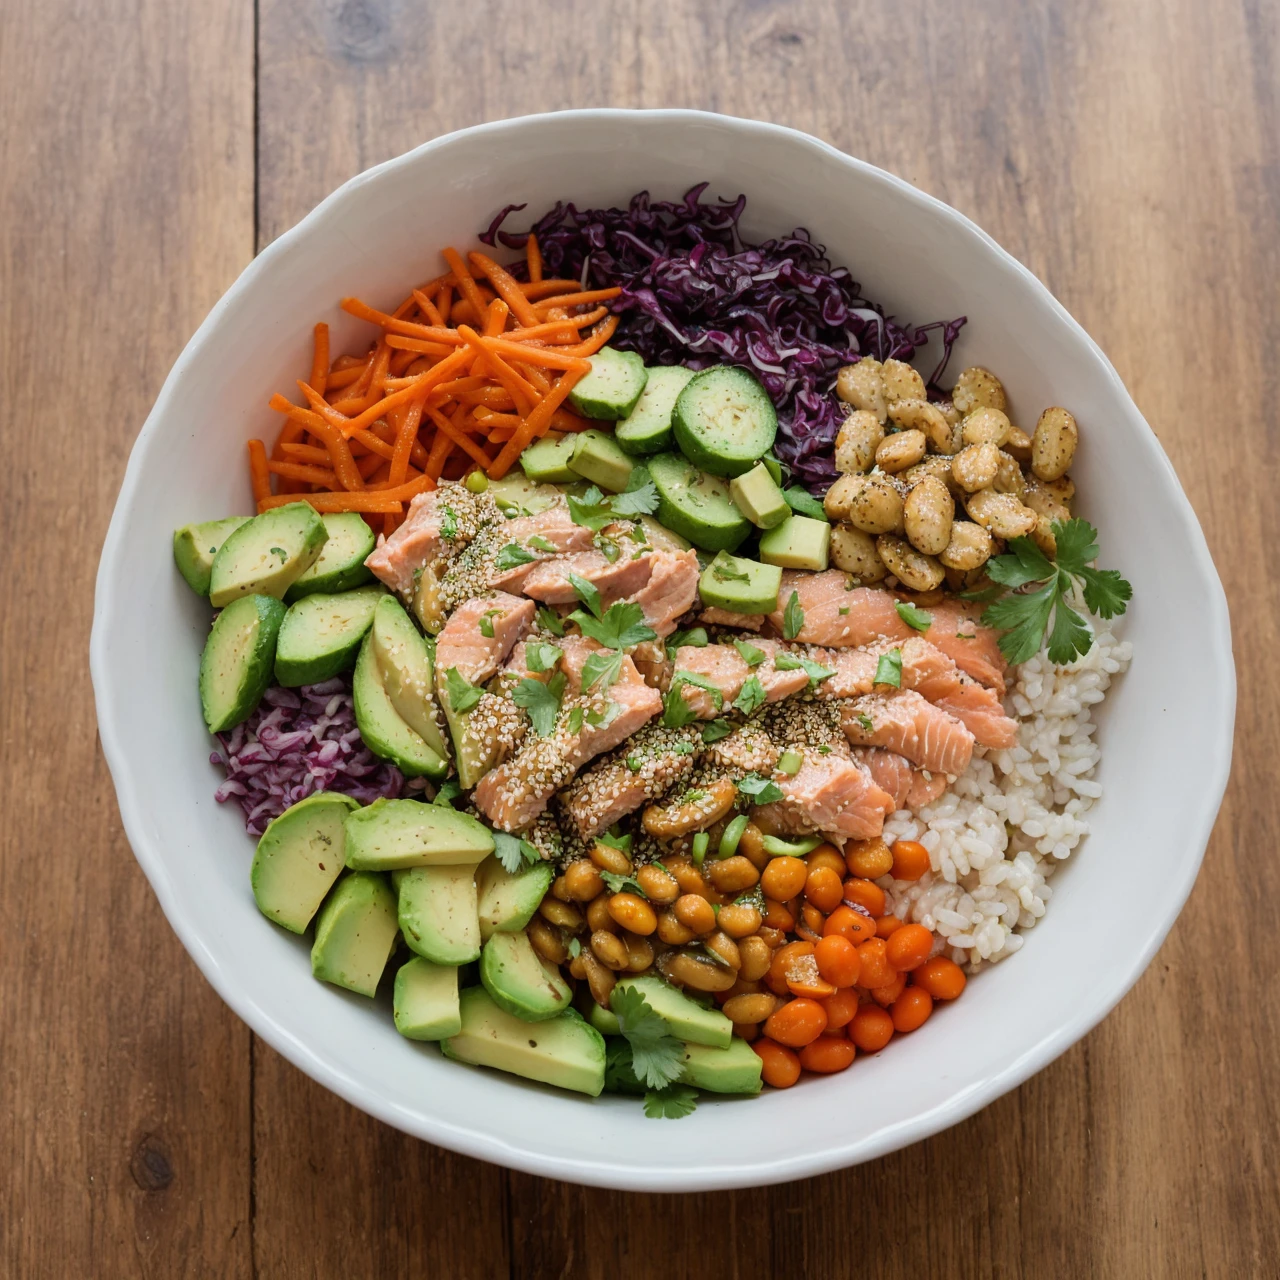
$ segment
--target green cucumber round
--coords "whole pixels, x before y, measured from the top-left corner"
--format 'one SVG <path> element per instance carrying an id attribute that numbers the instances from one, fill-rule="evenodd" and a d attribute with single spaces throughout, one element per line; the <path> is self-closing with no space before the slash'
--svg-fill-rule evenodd
<path id="1" fill-rule="evenodd" d="M 635 407 L 645 389 L 647 372 L 640 356 L 633 352 L 625 352 L 606 346 L 590 358 L 591 372 L 581 379 L 569 394 L 570 404 L 583 416 L 598 420 L 617 420 L 627 417 Z"/>
<path id="2" fill-rule="evenodd" d="M 641 397 L 633 411 L 616 425 L 615 438 L 619 446 L 631 455 L 648 455 L 669 450 L 672 446 L 672 415 L 675 403 L 683 389 L 695 375 L 693 371 L 680 366 L 658 366 L 648 369 L 648 379 Z"/>
<path id="3" fill-rule="evenodd" d="M 677 398 L 672 419 L 675 442 L 687 459 L 699 468 L 712 474 L 733 477 L 748 471 L 772 449 L 777 432 L 777 417 L 773 404 L 759 381 L 744 369 L 731 366 L 716 366 L 695 374 Z"/>
<path id="4" fill-rule="evenodd" d="M 647 463 L 660 500 L 656 516 L 661 525 L 707 551 L 735 550 L 751 532 L 752 526 L 733 503 L 726 480 L 700 471 L 685 458 L 675 453 L 664 453 L 654 457 Z"/>

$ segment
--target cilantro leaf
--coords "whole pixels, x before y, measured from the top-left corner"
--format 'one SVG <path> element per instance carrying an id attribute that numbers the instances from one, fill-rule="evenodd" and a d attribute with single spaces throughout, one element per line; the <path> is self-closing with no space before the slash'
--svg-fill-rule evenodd
<path id="1" fill-rule="evenodd" d="M 598 589 L 591 583 L 571 571 L 567 577 L 578 598 L 590 611 L 597 619 L 602 616 L 602 603 Z M 576 620 L 574 615 L 569 615 Z"/>
<path id="2" fill-rule="evenodd" d="M 457 524 L 455 511 L 448 507 L 443 507 L 443 519 L 441 527 L 441 533 L 443 537 L 449 540 L 454 540 L 457 536 Z"/>
<path id="3" fill-rule="evenodd" d="M 932 616 L 927 612 L 907 602 L 897 601 L 894 606 L 899 616 L 905 624 L 920 632 L 927 632 L 932 623 Z"/>
<path id="4" fill-rule="evenodd" d="M 528 712 L 535 731 L 540 737 L 549 737 L 560 709 L 562 696 L 567 680 L 563 672 L 557 672 L 547 683 L 528 677 L 521 680 L 512 696 L 514 702 Z"/>
<path id="5" fill-rule="evenodd" d="M 1115 570 L 1099 570 L 1086 566 L 1078 571 L 1077 576 L 1082 580 L 1084 601 L 1089 610 L 1105 620 L 1124 614 L 1133 592 L 1131 584 Z"/>
<path id="6" fill-rule="evenodd" d="M 681 647 L 706 647 L 709 642 L 707 631 L 702 627 L 696 627 L 691 629 L 674 632 L 665 642 L 668 659 L 674 661 L 676 650 Z"/>
<path id="7" fill-rule="evenodd" d="M 446 693 L 452 710 L 457 713 L 465 713 L 477 704 L 484 692 L 481 688 L 471 684 L 461 675 L 456 667 L 450 667 L 445 674 Z"/>
<path id="8" fill-rule="evenodd" d="M 443 807 L 451 807 L 451 802 L 461 794 L 461 788 L 456 778 L 450 778 L 440 785 L 432 802 Z"/>
<path id="9" fill-rule="evenodd" d="M 673 675 L 672 688 L 679 684 L 687 684 L 701 689 L 709 694 L 713 707 L 717 712 L 723 708 L 723 695 L 718 686 L 707 677 L 687 671 L 677 669 Z"/>
<path id="10" fill-rule="evenodd" d="M 871 734 L 874 730 L 874 723 L 865 713 L 858 713 L 855 718 L 865 733 Z"/>
<path id="11" fill-rule="evenodd" d="M 795 640 L 803 628 L 805 617 L 799 601 L 798 592 L 793 590 L 784 611 L 783 618 L 783 630 L 784 638 L 788 640 Z"/>
<path id="12" fill-rule="evenodd" d="M 588 710 L 585 714 L 585 720 L 593 728 L 605 727 L 613 721 L 621 711 L 620 704 L 609 700 L 603 710 Z"/>
<path id="13" fill-rule="evenodd" d="M 767 701 L 766 691 L 757 676 L 751 675 L 743 685 L 733 705 L 734 709 L 740 711 L 743 715 L 749 716 Z"/>
<path id="14" fill-rule="evenodd" d="M 536 557 L 515 542 L 506 545 L 498 553 L 494 561 L 495 568 L 500 571 L 507 571 L 535 561 Z"/>
<path id="15" fill-rule="evenodd" d="M 703 727 L 701 735 L 704 744 L 709 745 L 730 735 L 733 731 L 731 726 L 727 720 L 717 718 L 711 721 Z"/>
<path id="16" fill-rule="evenodd" d="M 1057 566 L 1071 574 L 1079 574 L 1082 569 L 1098 557 L 1097 530 L 1088 522 L 1082 519 L 1071 519 L 1067 521 L 1053 521 L 1051 527 L 1055 538 Z"/>
<path id="17" fill-rule="evenodd" d="M 550 554 L 558 554 L 558 548 L 552 543 L 541 535 L 533 535 L 527 539 L 529 545 L 537 550 Z"/>
<path id="18" fill-rule="evenodd" d="M 679 728 L 697 719 L 696 715 L 685 698 L 680 684 L 673 684 L 664 697 L 663 726 L 669 728 Z"/>
<path id="19" fill-rule="evenodd" d="M 902 654 L 900 648 L 895 648 L 879 656 L 873 684 L 901 688 L 902 678 Z"/>
<path id="20" fill-rule="evenodd" d="M 629 987 L 616 988 L 610 998 L 610 1008 L 618 1019 L 621 1033 L 631 1046 L 635 1076 L 651 1089 L 662 1089 L 678 1080 L 682 1070 L 683 1044 L 671 1034 L 667 1024 L 651 1007 L 641 992 Z"/>
<path id="21" fill-rule="evenodd" d="M 740 655 L 749 667 L 753 668 L 759 665 L 767 656 L 764 651 L 742 640 L 734 640 L 734 646 Z"/>
<path id="22" fill-rule="evenodd" d="M 619 602 L 610 606 L 602 617 L 596 609 L 594 618 L 580 610 L 576 610 L 569 616 L 585 634 L 607 648 L 623 650 L 656 638 L 656 632 L 644 622 L 644 614 L 641 606 L 633 602 Z"/>
<path id="23" fill-rule="evenodd" d="M 605 833 L 596 837 L 596 841 L 603 844 L 629 854 L 631 849 L 632 839 L 630 835 L 617 836 L 609 833 Z"/>
<path id="24" fill-rule="evenodd" d="M 614 516 L 600 489 L 593 485 L 580 498 L 573 495 L 567 495 L 567 502 L 573 522 L 597 532 L 614 520 Z"/>
<path id="25" fill-rule="evenodd" d="M 1010 554 L 991 558 L 986 565 L 988 576 L 998 584 L 1015 589 L 1032 582 L 1043 581 L 1055 575 L 1055 566 L 1028 537 L 1012 538 L 1008 544 Z"/>
<path id="26" fill-rule="evenodd" d="M 957 598 L 963 600 L 973 602 L 988 602 L 1000 596 L 1003 592 L 1000 586 L 990 586 L 985 588 L 962 592 L 958 593 Z"/>
<path id="27" fill-rule="evenodd" d="M 593 539 L 593 544 L 601 553 L 610 564 L 616 563 L 621 553 L 618 543 L 612 538 L 602 534 L 597 534 Z"/>
<path id="28" fill-rule="evenodd" d="M 525 840 L 505 832 L 495 830 L 492 833 L 495 845 L 495 854 L 501 864 L 508 873 L 515 874 L 525 866 L 534 864 L 540 860 L 537 850 Z"/>
<path id="29" fill-rule="evenodd" d="M 584 661 L 582 669 L 582 687 L 585 693 L 597 684 L 601 683 L 601 692 L 608 689 L 620 676 L 624 654 L 619 650 L 609 652 L 593 652 Z"/>
<path id="30" fill-rule="evenodd" d="M 647 1118 L 681 1118 L 693 1112 L 696 1108 L 698 1095 L 696 1089 L 686 1085 L 672 1084 L 660 1090 L 650 1090 L 646 1092 L 644 1102 L 644 1111 Z"/>
<path id="31" fill-rule="evenodd" d="M 611 893 L 630 892 L 647 899 L 647 895 L 638 882 L 633 877 L 601 870 L 599 874 Z"/>
<path id="32" fill-rule="evenodd" d="M 647 478 L 647 470 L 637 466 L 633 470 L 627 491 L 613 496 L 609 503 L 612 513 L 616 516 L 630 516 L 653 513 L 657 510 L 659 498 L 653 481 Z M 644 470 L 646 478 L 635 486 L 635 471 Z"/>
<path id="33" fill-rule="evenodd" d="M 999 647 L 1008 661 L 1015 665 L 1028 660 L 1038 652 L 1060 589 L 1056 574 L 1036 592 L 1008 595 L 990 605 L 982 615 L 982 624 L 1004 631 L 999 640 Z"/>
<path id="34" fill-rule="evenodd" d="M 836 672 L 802 655 L 783 651 L 775 654 L 774 665 L 776 670 L 792 670 L 803 669 L 809 677 L 811 689 L 815 687 L 821 682 L 834 676 Z"/>
<path id="35" fill-rule="evenodd" d="M 1065 596 L 1059 595 L 1055 605 L 1053 625 L 1048 644 L 1048 658 L 1055 665 L 1065 665 L 1071 662 L 1079 655 L 1086 653 L 1092 644 L 1092 632 L 1082 617 L 1066 603 Z"/>
<path id="36" fill-rule="evenodd" d="M 540 625 L 546 630 L 557 636 L 564 636 L 564 628 L 559 616 L 550 606 L 541 606 L 537 611 L 537 618 Z"/>
<path id="37" fill-rule="evenodd" d="M 763 805 L 775 802 L 783 799 L 783 793 L 779 787 L 771 781 L 754 774 L 748 774 L 737 783 L 737 788 L 740 793 L 751 798 L 756 805 Z"/>
<path id="38" fill-rule="evenodd" d="M 570 734 L 576 735 L 582 730 L 584 719 L 584 711 L 583 707 L 579 705 L 571 708 L 568 717 L 568 726 Z"/>
<path id="39" fill-rule="evenodd" d="M 548 643 L 532 641 L 527 644 L 525 650 L 525 660 L 529 670 L 536 673 L 543 673 L 556 667 L 563 654 L 563 650 L 559 647 Z"/>

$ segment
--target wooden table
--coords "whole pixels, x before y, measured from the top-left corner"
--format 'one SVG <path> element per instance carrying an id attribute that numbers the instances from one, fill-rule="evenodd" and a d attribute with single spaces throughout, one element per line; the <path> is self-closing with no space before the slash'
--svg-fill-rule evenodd
<path id="1" fill-rule="evenodd" d="M 103 0 L 92 6 L 9 4 L 0 31 L 0 396 L 7 478 L 0 503 L 0 699 L 6 807 L 0 862 L 0 1272 L 12 1277 L 697 1276 L 1256 1276 L 1280 1267 L 1280 1029 L 1278 627 L 1277 377 L 1280 342 L 1280 63 L 1276 5 L 1185 0 L 858 4 L 813 0 L 415 4 L 408 0 Z M 1105 1023 L 1047 1070 L 964 1124 L 898 1154 L 847 1172 L 772 1189 L 674 1198 L 591 1191 L 503 1171 L 405 1138 L 329 1095 L 252 1037 L 211 992 L 170 931 L 125 843 L 95 732 L 86 651 L 96 559 L 129 449 L 167 370 L 200 320 L 253 254 L 357 171 L 458 126 L 526 112 L 598 104 L 703 107 L 789 123 L 898 173 L 971 215 L 1037 273 L 1108 351 L 1172 458 L 1203 522 L 1231 598 L 1238 650 L 1256 660 L 1243 669 L 1235 776 L 1194 896 L 1145 978 Z"/>

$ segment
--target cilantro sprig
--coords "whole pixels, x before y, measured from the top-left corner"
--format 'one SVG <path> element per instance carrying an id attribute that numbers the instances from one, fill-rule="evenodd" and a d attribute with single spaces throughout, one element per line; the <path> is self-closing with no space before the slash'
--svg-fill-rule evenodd
<path id="1" fill-rule="evenodd" d="M 523 867 L 537 863 L 540 859 L 538 852 L 530 843 L 514 835 L 496 830 L 492 833 L 495 845 L 495 855 L 505 870 L 512 875 L 519 872 Z"/>
<path id="2" fill-rule="evenodd" d="M 521 680 L 512 694 L 513 701 L 528 712 L 535 732 L 539 737 L 546 737 L 550 735 L 558 716 L 567 679 L 564 673 L 557 671 L 546 683 L 528 676 Z"/>
<path id="3" fill-rule="evenodd" d="M 798 593 L 793 590 L 783 613 L 783 633 L 786 640 L 791 641 L 797 638 L 804 626 L 805 615 L 800 603 Z"/>
<path id="4" fill-rule="evenodd" d="M 658 505 L 657 490 L 643 465 L 633 467 L 626 492 L 606 497 L 598 487 L 593 485 L 580 497 L 568 494 L 567 502 L 572 520 L 576 523 L 597 532 L 617 520 L 654 512 Z"/>
<path id="5" fill-rule="evenodd" d="M 445 689 L 452 711 L 460 714 L 469 710 L 478 703 L 483 693 L 483 689 L 468 682 L 455 667 L 449 667 L 445 673 Z"/>
<path id="6" fill-rule="evenodd" d="M 670 1031 L 667 1023 L 652 1008 L 642 993 L 631 987 L 616 987 L 610 998 L 610 1009 L 618 1019 L 621 1033 L 629 1043 L 632 1053 L 632 1066 L 636 1077 L 651 1090 L 662 1090 L 678 1081 L 682 1070 L 683 1045 Z"/>
<path id="7" fill-rule="evenodd" d="M 1048 630 L 1048 659 L 1056 665 L 1066 665 L 1089 652 L 1093 642 L 1092 628 L 1068 602 L 1078 584 L 1087 609 L 1103 620 L 1124 614 L 1133 589 L 1117 570 L 1099 570 L 1090 565 L 1098 557 L 1097 530 L 1084 519 L 1051 522 L 1056 544 L 1056 560 L 1050 560 L 1029 537 L 1010 539 L 1008 554 L 991 559 L 985 568 L 992 581 L 1011 592 L 991 604 L 982 614 L 981 623 L 1003 632 L 997 643 L 1008 661 L 1015 665 L 1031 658 L 1039 649 Z"/>

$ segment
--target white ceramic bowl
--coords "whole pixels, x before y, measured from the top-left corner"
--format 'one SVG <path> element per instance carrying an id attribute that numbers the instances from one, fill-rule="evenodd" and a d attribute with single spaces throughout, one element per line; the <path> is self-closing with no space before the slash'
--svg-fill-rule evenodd
<path id="1" fill-rule="evenodd" d="M 599 111 L 538 116 L 485 125 L 441 138 L 351 180 L 253 262 L 206 319 L 173 368 L 135 446 L 100 561 L 91 660 L 101 736 L 129 839 L 171 923 L 210 982 L 251 1028 L 313 1078 L 387 1123 L 457 1151 L 547 1176 L 631 1190 L 721 1189 L 791 1179 L 868 1159 L 952 1125 L 1027 1078 L 1093 1028 L 1144 971 L 1192 887 L 1229 771 L 1235 684 L 1225 599 L 1195 518 L 1166 457 L 1102 352 L 1035 278 L 964 217 L 896 178 L 787 128 L 687 111 Z M 210 614 L 172 568 L 170 532 L 189 521 L 251 510 L 244 441 L 277 428 L 265 401 L 309 366 L 309 327 L 320 317 L 332 324 L 335 352 L 368 340 L 370 332 L 336 307 L 348 293 L 385 306 L 440 269 L 439 247 L 468 245 L 504 203 L 525 200 L 533 216 L 563 197 L 587 206 L 623 202 L 640 187 L 670 199 L 705 179 L 711 196 L 749 196 L 743 230 L 757 238 L 803 225 L 891 311 L 916 322 L 968 314 L 952 372 L 978 361 L 996 369 L 1024 417 L 1053 402 L 1070 406 L 1083 426 L 1076 476 L 1083 513 L 1099 524 L 1106 560 L 1131 578 L 1136 598 L 1121 632 L 1135 644 L 1133 668 L 1115 685 L 1101 717 L 1103 799 L 1093 812 L 1094 833 L 1055 879 L 1052 908 L 1016 956 L 972 981 L 963 998 L 911 1037 L 841 1075 L 747 1101 L 704 1100 L 678 1131 L 646 1118 L 635 1101 L 606 1096 L 593 1101 L 455 1063 L 396 1034 L 387 1008 L 314 981 L 305 942 L 269 925 L 256 911 L 247 876 L 253 848 L 236 805 L 219 806 L 196 691 L 197 665 Z"/>

